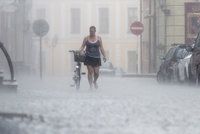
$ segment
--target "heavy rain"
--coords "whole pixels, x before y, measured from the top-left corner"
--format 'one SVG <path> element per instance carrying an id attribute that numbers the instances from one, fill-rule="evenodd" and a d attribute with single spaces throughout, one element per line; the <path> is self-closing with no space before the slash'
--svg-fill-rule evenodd
<path id="1" fill-rule="evenodd" d="M 0 0 L 0 123 L 0 134 L 200 134 L 200 92 L 199 88 L 200 64 L 200 0 Z"/>

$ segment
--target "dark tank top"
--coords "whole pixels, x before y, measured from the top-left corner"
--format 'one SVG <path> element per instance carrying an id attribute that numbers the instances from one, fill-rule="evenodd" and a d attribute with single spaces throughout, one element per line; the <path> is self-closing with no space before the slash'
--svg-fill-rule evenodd
<path id="1" fill-rule="evenodd" d="M 100 41 L 98 40 L 94 42 L 90 42 L 88 39 L 86 42 L 86 55 L 90 57 L 96 58 L 100 58 L 100 53 L 99 49 L 100 45 Z"/>

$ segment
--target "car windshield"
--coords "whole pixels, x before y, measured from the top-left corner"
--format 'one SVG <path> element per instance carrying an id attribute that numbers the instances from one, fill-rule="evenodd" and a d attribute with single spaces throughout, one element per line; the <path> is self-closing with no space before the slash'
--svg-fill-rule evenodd
<path id="1" fill-rule="evenodd" d="M 186 49 L 187 48 L 178 48 L 176 52 L 175 58 L 178 59 L 182 59 L 186 57 L 189 53 Z"/>
<path id="2" fill-rule="evenodd" d="M 170 60 L 173 56 L 176 49 L 175 47 L 171 48 L 170 48 L 165 57 L 166 60 Z"/>

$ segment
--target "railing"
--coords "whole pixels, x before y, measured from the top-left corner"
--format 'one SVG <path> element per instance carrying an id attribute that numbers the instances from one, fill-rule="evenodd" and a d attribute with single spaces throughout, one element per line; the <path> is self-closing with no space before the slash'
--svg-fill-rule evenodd
<path id="1" fill-rule="evenodd" d="M 11 77 L 11 81 L 14 81 L 14 71 L 12 62 L 10 57 L 7 51 L 2 42 L 0 42 L 0 47 L 4 54 L 7 60 L 9 66 Z"/>

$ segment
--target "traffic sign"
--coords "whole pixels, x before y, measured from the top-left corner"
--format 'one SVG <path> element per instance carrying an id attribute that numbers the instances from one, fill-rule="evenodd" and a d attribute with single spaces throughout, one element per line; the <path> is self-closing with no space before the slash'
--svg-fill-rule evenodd
<path id="1" fill-rule="evenodd" d="M 144 27 L 142 23 L 138 21 L 136 21 L 132 23 L 130 27 L 130 29 L 133 34 L 139 36 L 137 35 L 141 35 L 144 30 Z"/>
<path id="2" fill-rule="evenodd" d="M 42 37 L 46 35 L 48 33 L 49 29 L 49 25 L 46 20 L 42 19 L 40 19 L 35 21 L 34 20 L 33 26 L 33 30 L 36 35 L 40 37 L 40 78 L 42 79 L 43 70 L 42 67 L 43 63 L 42 62 Z"/>
<path id="3" fill-rule="evenodd" d="M 49 29 L 49 25 L 46 20 L 42 19 L 38 19 L 40 20 L 36 20 L 33 24 L 33 30 L 34 32 L 37 36 L 42 37 L 46 35 L 48 33 Z"/>

